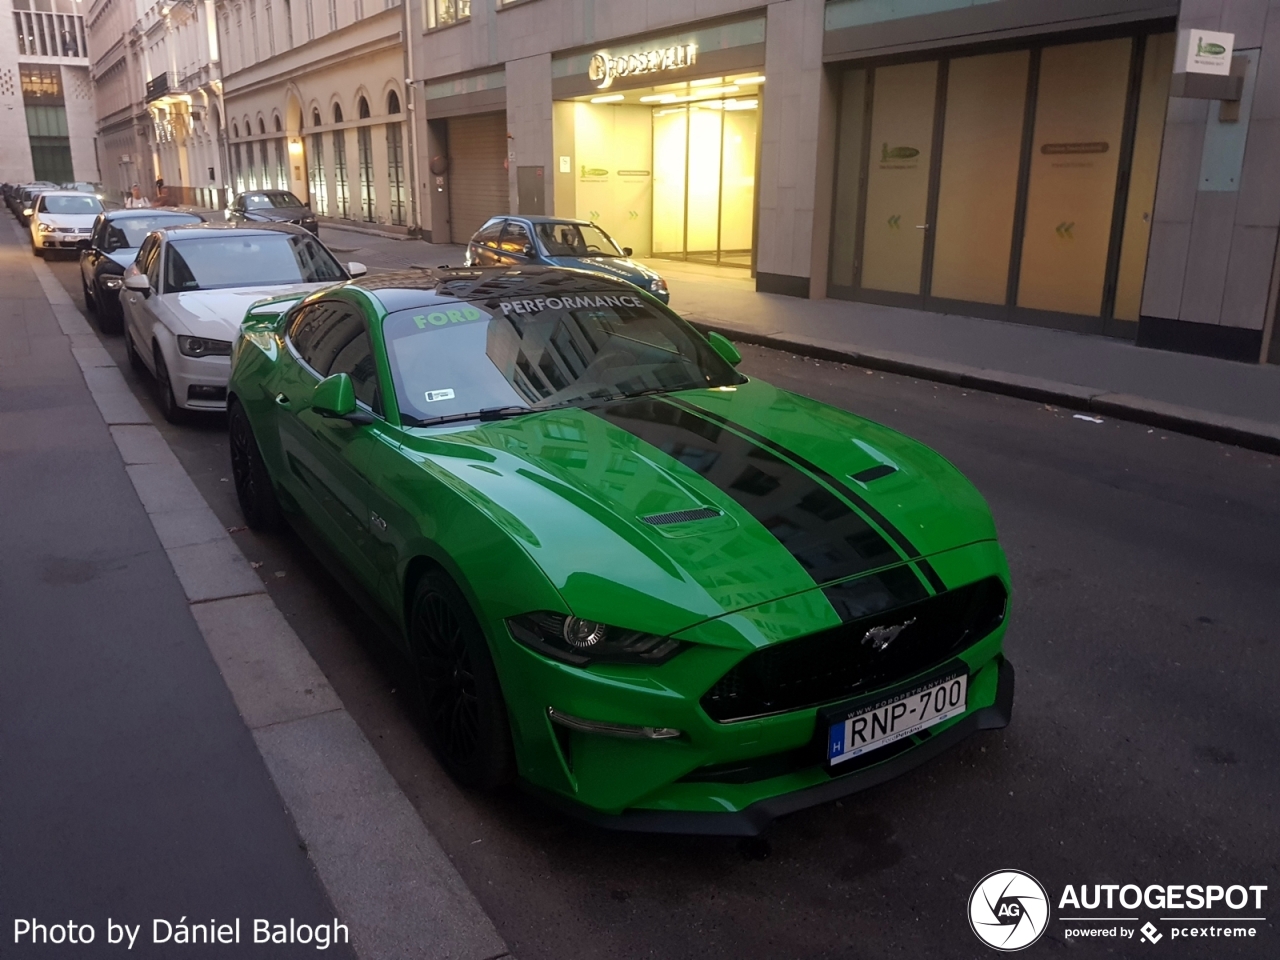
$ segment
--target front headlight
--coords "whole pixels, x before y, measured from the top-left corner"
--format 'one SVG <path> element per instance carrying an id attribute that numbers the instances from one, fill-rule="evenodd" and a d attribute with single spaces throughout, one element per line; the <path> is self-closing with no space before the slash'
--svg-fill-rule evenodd
<path id="1" fill-rule="evenodd" d="M 508 619 L 507 623 L 513 638 L 538 652 L 581 667 L 597 663 L 661 664 L 669 660 L 687 646 L 676 639 L 620 628 L 555 612 L 537 612 Z"/>
<path id="2" fill-rule="evenodd" d="M 43 222 L 39 222 L 37 225 L 37 232 L 42 234 L 45 233 L 51 233 L 55 231 L 55 227 Z"/>
<path id="3" fill-rule="evenodd" d="M 226 341 L 180 335 L 177 338 L 179 350 L 183 355 L 190 357 L 223 356 L 230 356 L 232 344 Z"/>
<path id="4" fill-rule="evenodd" d="M 660 277 L 656 277 L 650 283 L 649 288 L 652 293 L 657 294 L 667 294 L 669 291 L 666 283 L 664 279 Z"/>
<path id="5" fill-rule="evenodd" d="M 119 290 L 123 285 L 123 277 L 118 275 L 105 275 L 100 278 L 100 283 L 105 289 L 112 290 Z"/>

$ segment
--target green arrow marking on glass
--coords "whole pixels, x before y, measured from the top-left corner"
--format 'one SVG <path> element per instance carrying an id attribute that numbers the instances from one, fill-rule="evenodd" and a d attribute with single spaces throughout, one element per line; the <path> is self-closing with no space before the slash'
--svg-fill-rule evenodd
<path id="1" fill-rule="evenodd" d="M 1074 222 L 1067 222 L 1063 221 L 1054 229 L 1060 239 L 1074 240 L 1072 232 L 1075 225 Z"/>
<path id="2" fill-rule="evenodd" d="M 900 222 L 901 216 L 896 214 L 888 218 L 888 224 L 891 229 L 900 229 Z"/>

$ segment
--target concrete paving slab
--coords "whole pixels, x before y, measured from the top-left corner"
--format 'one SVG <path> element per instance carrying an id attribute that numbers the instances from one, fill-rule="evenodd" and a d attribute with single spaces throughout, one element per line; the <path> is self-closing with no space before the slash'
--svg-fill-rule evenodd
<path id="1" fill-rule="evenodd" d="M 197 505 L 205 506 L 194 484 L 175 458 L 173 462 L 159 463 L 129 464 L 127 469 L 145 509 L 152 514 L 188 509 Z"/>
<path id="2" fill-rule="evenodd" d="M 110 432 L 126 464 L 177 464 L 178 460 L 158 430 L 151 424 L 125 424 L 110 427 Z"/>
<path id="3" fill-rule="evenodd" d="M 246 725 L 253 729 L 342 709 L 342 703 L 317 665 L 269 596 L 261 594 L 194 605 L 192 611 Z"/>
<path id="4" fill-rule="evenodd" d="M 162 545 L 167 550 L 213 542 L 228 537 L 228 532 L 209 508 L 202 504 L 171 511 L 150 513 L 150 518 Z"/>
<path id="5" fill-rule="evenodd" d="M 93 345 L 77 346 L 73 344 L 72 353 L 78 364 L 83 370 L 95 367 L 108 367 L 119 370 L 112 357 L 100 344 L 95 342 Z"/>
<path id="6" fill-rule="evenodd" d="M 509 956 L 506 945 L 350 716 L 343 710 L 254 730 L 253 734 L 275 782 L 307 842 L 309 854 L 338 911 L 351 926 L 353 944 L 360 956 L 382 960 L 481 960 Z M 350 815 L 353 810 L 361 811 L 358 821 Z"/>
<path id="7" fill-rule="evenodd" d="M 194 603 L 266 592 L 263 584 L 233 542 L 228 538 L 166 550 L 190 603 Z"/>

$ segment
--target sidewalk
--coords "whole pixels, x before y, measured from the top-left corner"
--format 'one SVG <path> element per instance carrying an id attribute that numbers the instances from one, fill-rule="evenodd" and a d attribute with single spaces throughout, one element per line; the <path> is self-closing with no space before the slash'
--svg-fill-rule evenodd
<path id="1" fill-rule="evenodd" d="M 107 918 L 141 927 L 133 954 L 154 956 L 168 948 L 152 946 L 152 919 L 231 922 L 242 917 L 242 943 L 250 942 L 252 917 L 332 924 L 336 915 L 202 637 L 181 586 L 31 265 L 32 257 L 15 239 L 8 222 L 0 222 L 0 510 L 0 754 L 4 763 L 0 796 L 0 907 L 8 955 L 49 954 L 50 948 L 15 940 L 17 919 L 92 924 L 95 944 L 107 942 Z M 316 948 L 298 945 L 271 955 L 313 956 Z M 335 956 L 353 958 L 351 946 L 338 945 Z M 84 948 L 91 957 L 123 948 Z"/>
<path id="2" fill-rule="evenodd" d="M 836 300 L 813 301 L 756 292 L 750 278 L 656 259 L 649 263 L 668 279 L 674 309 L 695 324 L 735 339 L 820 358 L 832 359 L 1117 417 L 1280 454 L 1280 365 L 1259 366 L 1138 347 L 1126 341 L 1017 324 Z"/>
<path id="3" fill-rule="evenodd" d="M 66 922 L 93 925 L 95 943 L 108 942 L 107 920 L 139 927 L 136 955 L 174 956 L 172 945 L 152 945 L 154 922 L 240 925 L 240 937 L 212 955 L 249 955 L 257 919 L 307 930 L 298 940 L 271 939 L 270 957 L 315 956 L 323 932 L 335 956 L 365 960 L 490 960 L 508 953 L 499 934 L 267 591 L 48 266 L 31 257 L 15 230 L 0 221 L 0 491 L 0 768 L 0 926 L 19 934 L 15 921 L 37 921 L 53 930 L 51 943 L 67 942 Z M 72 955 L 16 939 L 13 954 Z"/>

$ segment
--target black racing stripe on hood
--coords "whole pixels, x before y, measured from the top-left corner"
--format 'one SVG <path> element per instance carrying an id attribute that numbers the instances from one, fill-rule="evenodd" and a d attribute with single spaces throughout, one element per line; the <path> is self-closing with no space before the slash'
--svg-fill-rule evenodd
<path id="1" fill-rule="evenodd" d="M 921 553 L 901 531 L 846 482 L 837 479 L 812 462 L 751 429 L 717 414 L 707 411 L 674 397 L 666 397 L 668 402 L 694 414 L 741 433 L 763 447 L 793 460 L 802 468 L 831 486 L 854 505 L 861 514 L 877 526 L 894 541 L 905 556 L 914 562 L 935 592 L 944 592 L 947 587 L 928 560 L 922 558 Z"/>
<path id="2" fill-rule="evenodd" d="M 689 467 L 747 510 L 789 551 L 818 584 L 840 580 L 902 560 L 886 539 L 821 482 L 762 446 L 718 425 L 696 412 L 659 400 L 646 398 L 587 407 L 591 413 L 653 446 Z"/>

